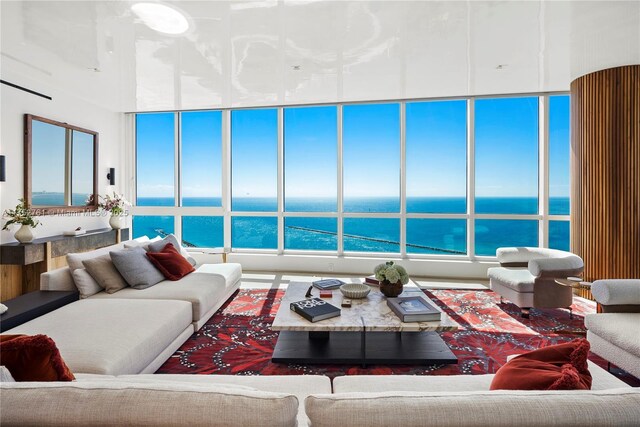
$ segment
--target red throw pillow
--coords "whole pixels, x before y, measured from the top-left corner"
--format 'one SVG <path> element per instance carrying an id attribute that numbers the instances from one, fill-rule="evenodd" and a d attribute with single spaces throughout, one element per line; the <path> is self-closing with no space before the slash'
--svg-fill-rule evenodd
<path id="1" fill-rule="evenodd" d="M 590 347 L 589 342 L 585 339 L 578 339 L 571 342 L 550 346 L 529 352 L 515 357 L 498 370 L 490 386 L 490 390 L 587 390 L 591 389 L 592 378 L 587 365 L 587 358 Z"/>
<path id="2" fill-rule="evenodd" d="M 195 270 L 193 266 L 181 255 L 171 243 L 167 243 L 161 251 L 162 252 L 148 252 L 146 255 L 150 260 L 162 273 L 167 279 L 174 281 L 178 280 Z"/>
<path id="3" fill-rule="evenodd" d="M 63 360 L 53 340 L 45 335 L 1 335 L 0 340 L 0 361 L 9 371 L 16 381 L 74 381 L 75 377 Z"/>

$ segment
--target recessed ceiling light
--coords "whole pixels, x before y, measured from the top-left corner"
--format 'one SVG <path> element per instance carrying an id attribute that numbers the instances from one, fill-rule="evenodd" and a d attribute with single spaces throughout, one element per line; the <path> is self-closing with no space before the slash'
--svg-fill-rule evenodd
<path id="1" fill-rule="evenodd" d="M 189 23 L 184 14 L 177 10 L 164 4 L 156 3 L 137 3 L 131 6 L 132 11 L 150 28 L 161 33 L 176 35 L 186 32 L 189 28 Z"/>

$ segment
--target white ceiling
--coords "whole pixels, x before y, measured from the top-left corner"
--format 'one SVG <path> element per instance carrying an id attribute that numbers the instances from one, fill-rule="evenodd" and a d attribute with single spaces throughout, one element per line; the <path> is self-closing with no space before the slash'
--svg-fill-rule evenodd
<path id="1" fill-rule="evenodd" d="M 2 78 L 17 84 L 36 81 L 44 88 L 55 86 L 115 111 L 148 111 L 416 98 L 422 98 L 567 90 L 572 79 L 591 71 L 640 62 L 640 1 L 589 1 L 555 2 L 548 1 L 268 1 L 165 1 L 183 11 L 191 23 L 190 31 L 180 36 L 166 36 L 148 28 L 130 10 L 133 1 L 37 2 L 1 2 L 1 28 Z"/>

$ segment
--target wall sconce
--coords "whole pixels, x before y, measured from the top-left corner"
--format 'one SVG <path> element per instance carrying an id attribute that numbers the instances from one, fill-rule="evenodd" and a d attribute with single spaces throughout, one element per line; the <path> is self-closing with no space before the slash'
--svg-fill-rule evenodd
<path id="1" fill-rule="evenodd" d="M 110 168 L 109 171 L 108 175 L 107 173 L 107 178 L 109 181 L 109 185 L 115 185 L 115 168 Z"/>
<path id="2" fill-rule="evenodd" d="M 6 178 L 6 168 L 5 157 L 4 155 L 0 155 L 0 182 L 5 182 Z"/>

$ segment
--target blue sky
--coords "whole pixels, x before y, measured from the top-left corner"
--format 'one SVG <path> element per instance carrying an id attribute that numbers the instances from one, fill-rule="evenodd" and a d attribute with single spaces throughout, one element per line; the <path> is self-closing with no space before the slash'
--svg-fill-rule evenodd
<path id="1" fill-rule="evenodd" d="M 32 120 L 32 142 L 33 146 L 32 165 L 32 191 L 35 193 L 44 191 L 54 193 L 64 193 L 66 129 L 58 126 L 34 120 Z M 72 135 L 72 193 L 77 194 L 93 194 L 93 135 L 73 130 Z"/>
<path id="2" fill-rule="evenodd" d="M 481 197 L 536 197 L 538 190 L 538 97 L 521 98 L 478 99 L 475 104 L 476 196 Z M 466 192 L 466 100 L 406 103 L 407 197 L 463 197 Z M 400 135 L 399 103 L 348 105 L 343 108 L 344 197 L 388 196 L 399 197 Z M 337 108 L 330 106 L 286 108 L 284 124 L 285 154 L 285 197 L 308 197 L 337 198 Z M 275 197 L 277 181 L 277 109 L 251 109 L 233 111 L 231 119 L 232 153 L 232 192 L 235 197 Z M 184 112 L 182 116 L 183 148 L 182 154 L 183 192 L 184 197 L 221 197 L 221 112 Z M 173 197 L 174 121 L 172 113 L 138 114 L 138 195 L 144 197 Z M 552 96 L 550 108 L 550 193 L 552 197 L 569 196 L 569 96 Z"/>

